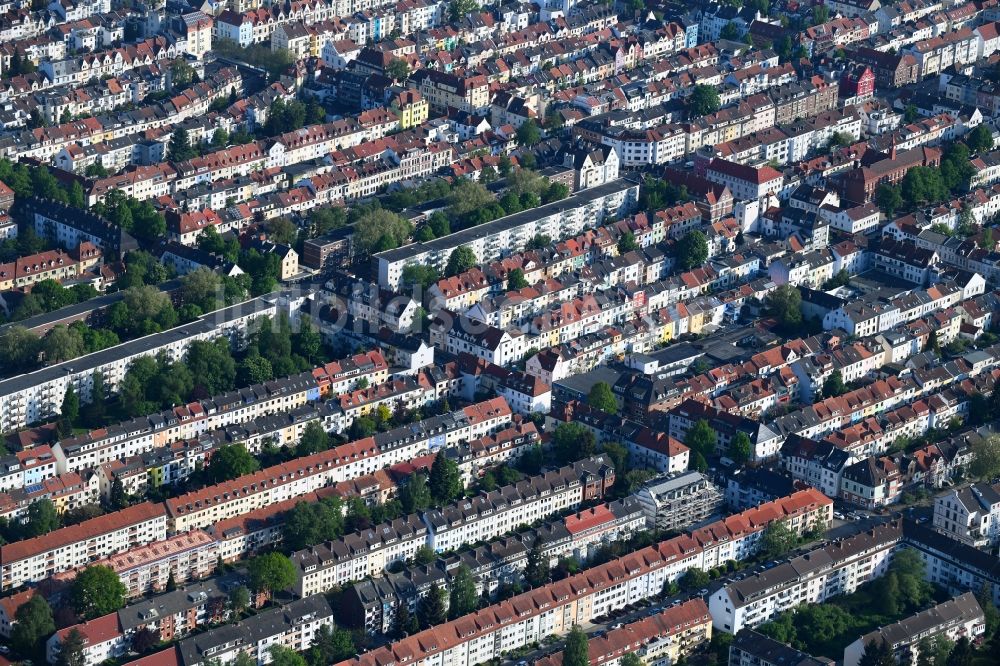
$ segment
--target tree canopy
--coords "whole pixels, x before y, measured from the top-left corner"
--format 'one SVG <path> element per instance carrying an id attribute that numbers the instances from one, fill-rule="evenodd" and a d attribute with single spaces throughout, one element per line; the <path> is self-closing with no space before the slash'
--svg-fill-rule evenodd
<path id="1" fill-rule="evenodd" d="M 432 498 L 440 505 L 447 504 L 461 495 L 464 490 L 460 471 L 456 463 L 445 455 L 441 450 L 435 457 L 431 469 L 429 481 L 429 488 Z"/>
<path id="2" fill-rule="evenodd" d="M 721 105 L 720 99 L 717 91 L 714 86 L 699 84 L 694 87 L 691 94 L 687 99 L 687 104 L 689 115 L 693 118 L 704 116 L 718 111 Z"/>
<path id="3" fill-rule="evenodd" d="M 73 582 L 70 589 L 70 604 L 76 613 L 85 620 L 91 619 L 117 611 L 124 606 L 128 591 L 112 568 L 104 565 L 92 565 L 79 572 Z"/>
<path id="4" fill-rule="evenodd" d="M 678 241 L 675 247 L 675 254 L 679 266 L 684 270 L 688 270 L 702 265 L 707 261 L 709 252 L 707 240 L 703 233 L 697 229 L 689 232 Z"/>
<path id="5" fill-rule="evenodd" d="M 563 666 L 590 666 L 589 649 L 589 641 L 587 635 L 579 625 L 574 624 L 566 638 L 562 659 Z"/>
<path id="6" fill-rule="evenodd" d="M 461 245 L 453 250 L 449 257 L 445 272 L 447 276 L 453 276 L 458 275 L 476 266 L 478 261 L 474 252 L 469 246 Z"/>
<path id="7" fill-rule="evenodd" d="M 288 557 L 278 552 L 270 552 L 251 559 L 247 565 L 250 587 L 256 592 L 269 595 L 275 591 L 287 588 L 294 584 L 296 579 L 295 567 Z"/>
<path id="8" fill-rule="evenodd" d="M 618 410 L 618 405 L 614 394 L 610 385 L 606 382 L 597 382 L 592 387 L 588 395 L 588 405 L 594 408 L 609 414 L 617 414 Z"/>

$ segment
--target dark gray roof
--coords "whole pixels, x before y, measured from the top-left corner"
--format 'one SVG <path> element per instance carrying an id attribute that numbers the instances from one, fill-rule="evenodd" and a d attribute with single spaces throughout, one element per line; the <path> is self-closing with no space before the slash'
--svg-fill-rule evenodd
<path id="1" fill-rule="evenodd" d="M 460 231 L 426 242 L 417 242 L 398 248 L 378 253 L 375 257 L 391 262 L 404 260 L 424 252 L 445 251 L 462 245 L 471 243 L 483 237 L 508 229 L 514 228 L 565 210 L 584 206 L 593 201 L 637 186 L 639 184 L 627 179 L 620 179 L 595 187 L 580 191 L 562 200 L 503 217 L 481 225 Z"/>

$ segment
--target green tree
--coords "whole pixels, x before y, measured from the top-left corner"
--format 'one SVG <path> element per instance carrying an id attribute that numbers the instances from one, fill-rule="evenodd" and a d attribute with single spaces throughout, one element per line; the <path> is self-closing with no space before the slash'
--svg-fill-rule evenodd
<path id="1" fill-rule="evenodd" d="M 695 86 L 691 94 L 687 99 L 687 105 L 690 117 L 695 118 L 707 115 L 718 111 L 721 105 L 720 99 L 717 91 L 713 86 L 700 84 Z"/>
<path id="2" fill-rule="evenodd" d="M 975 657 L 974 650 L 969 638 L 966 636 L 961 636 L 956 642 L 947 659 L 947 666 L 971 666 Z"/>
<path id="3" fill-rule="evenodd" d="M 476 591 L 476 586 L 470 568 L 463 564 L 458 567 L 450 583 L 450 591 L 449 614 L 450 618 L 454 619 L 473 612 L 478 609 L 479 596 Z"/>
<path id="4" fill-rule="evenodd" d="M 440 279 L 437 269 L 430 265 L 422 264 L 412 264 L 404 267 L 402 275 L 402 281 L 404 285 L 418 285 L 425 289 L 434 284 Z"/>
<path id="5" fill-rule="evenodd" d="M 85 350 L 84 342 L 80 334 L 75 330 L 63 325 L 57 325 L 52 328 L 42 340 L 42 349 L 46 362 L 50 364 L 74 359 L 82 355 Z"/>
<path id="6" fill-rule="evenodd" d="M 115 572 L 110 567 L 102 565 L 92 565 L 79 572 L 70 588 L 70 604 L 77 614 L 85 620 L 93 619 L 116 611 L 124 606 L 128 591 Z"/>
<path id="7" fill-rule="evenodd" d="M 935 353 L 940 353 L 940 345 L 938 337 L 936 330 L 931 330 L 929 334 L 926 342 L 924 346 L 924 351 L 932 351 Z"/>
<path id="8" fill-rule="evenodd" d="M 732 41 L 738 40 L 740 37 L 740 33 L 739 29 L 734 22 L 730 21 L 720 30 L 720 38 Z"/>
<path id="9" fill-rule="evenodd" d="M 277 552 L 270 552 L 256 557 L 250 560 L 247 566 L 250 586 L 253 591 L 267 595 L 271 594 L 275 591 L 288 588 L 295 583 L 296 577 L 295 568 L 289 557 Z"/>
<path id="10" fill-rule="evenodd" d="M 208 395 L 215 395 L 233 388 L 236 374 L 236 364 L 231 354 L 228 339 L 223 338 L 210 341 L 195 340 L 189 346 L 185 360 L 187 366 L 191 373 L 195 387 L 200 389 Z"/>
<path id="11" fill-rule="evenodd" d="M 168 160 L 175 162 L 181 162 L 189 160 L 197 156 L 197 152 L 191 144 L 189 135 L 186 129 L 182 127 L 178 127 L 172 134 L 169 142 L 167 154 Z"/>
<path id="12" fill-rule="evenodd" d="M 321 626 L 317 631 L 312 645 L 307 654 L 307 660 L 310 666 L 327 666 L 350 658 L 356 654 L 357 650 L 354 644 L 351 632 L 339 627 Z"/>
<path id="13" fill-rule="evenodd" d="M 55 661 L 54 666 L 86 666 L 86 661 L 83 652 L 86 642 L 82 633 L 77 629 L 73 628 L 67 634 L 60 643 Z"/>
<path id="14" fill-rule="evenodd" d="M 696 567 L 691 567 L 682 576 L 679 581 L 680 586 L 682 590 L 689 591 L 696 590 L 708 585 L 711 580 L 708 573 Z"/>
<path id="15" fill-rule="evenodd" d="M 418 472 L 409 477 L 408 481 L 399 492 L 399 498 L 406 513 L 413 513 L 427 509 L 431 505 L 433 498 L 425 474 Z"/>
<path id="16" fill-rule="evenodd" d="M 987 152 L 993 149 L 994 143 L 993 135 L 988 126 L 984 124 L 980 124 L 970 132 L 965 141 L 969 149 L 974 153 L 979 154 Z"/>
<path id="17" fill-rule="evenodd" d="M 564 465 L 569 464 L 593 454 L 596 449 L 596 439 L 592 431 L 581 423 L 571 422 L 569 423 L 560 423 L 553 432 L 552 443 L 552 449 L 558 461 Z"/>
<path id="18" fill-rule="evenodd" d="M 620 254 L 624 254 L 633 251 L 640 249 L 634 235 L 631 231 L 625 231 L 620 237 L 617 243 L 617 248 Z"/>
<path id="19" fill-rule="evenodd" d="M 208 479 L 213 483 L 218 483 L 240 477 L 258 471 L 260 467 L 258 460 L 248 453 L 243 444 L 225 444 L 213 453 L 206 469 Z"/>
<path id="20" fill-rule="evenodd" d="M 536 538 L 533 543 L 528 555 L 524 573 L 525 581 L 533 588 L 542 586 L 548 583 L 550 579 L 550 568 L 549 559 L 543 553 L 543 544 L 541 538 Z"/>
<path id="21" fill-rule="evenodd" d="M 866 645 L 863 653 L 859 661 L 859 666 L 895 666 L 896 661 L 888 644 L 884 641 L 872 639 Z"/>
<path id="22" fill-rule="evenodd" d="M 708 246 L 707 239 L 701 231 L 695 230 L 689 232 L 683 237 L 678 242 L 675 247 L 675 255 L 679 266 L 684 270 L 689 270 L 702 265 L 708 260 Z"/>
<path id="23" fill-rule="evenodd" d="M 78 421 L 80 412 L 80 401 L 78 396 L 72 383 L 68 383 L 64 395 L 60 410 L 60 417 L 71 426 Z"/>
<path id="24" fill-rule="evenodd" d="M 984 616 L 986 628 L 983 641 L 988 642 L 995 636 L 998 628 L 1000 628 L 1000 611 L 992 599 L 992 590 L 989 584 L 984 583 L 980 588 L 976 594 L 976 598 L 984 612 Z"/>
<path id="25" fill-rule="evenodd" d="M 889 218 L 893 217 L 895 212 L 903 207 L 903 198 L 898 186 L 883 184 L 878 189 L 876 195 L 876 201 L 881 211 Z"/>
<path id="26" fill-rule="evenodd" d="M 294 244 L 298 236 L 298 227 L 292 222 L 286 218 L 282 217 L 277 217 L 268 221 L 265 226 L 267 231 L 269 240 L 275 243 L 290 246 Z"/>
<path id="27" fill-rule="evenodd" d="M 431 495 L 439 505 L 447 504 L 462 494 L 463 486 L 460 472 L 456 463 L 445 455 L 443 451 L 437 454 L 432 465 L 429 480 L 429 487 Z"/>
<path id="28" fill-rule="evenodd" d="M 17 609 L 15 616 L 16 623 L 11 631 L 11 645 L 21 655 L 27 657 L 41 655 L 45 640 L 56 630 L 51 607 L 44 597 L 39 594 L 35 594 Z"/>
<path id="29" fill-rule="evenodd" d="M 496 203 L 494 196 L 480 183 L 469 180 L 460 180 L 453 187 L 445 199 L 446 205 L 447 217 L 450 221 L 449 230 L 455 231 L 487 220 L 479 219 L 479 215 Z M 441 236 L 437 229 L 432 226 L 437 236 Z"/>
<path id="30" fill-rule="evenodd" d="M 765 530 L 761 542 L 762 552 L 769 558 L 774 558 L 781 557 L 795 547 L 798 541 L 798 537 L 787 525 L 784 520 L 777 520 L 770 523 Z"/>
<path id="31" fill-rule="evenodd" d="M 407 636 L 419 632 L 419 625 L 417 617 L 411 614 L 408 606 L 405 601 L 400 601 L 397 605 L 396 609 L 394 631 L 397 636 Z"/>
<path id="32" fill-rule="evenodd" d="M 476 266 L 478 262 L 475 254 L 472 249 L 467 246 L 463 245 L 454 249 L 449 257 L 445 271 L 447 276 L 453 276 L 458 275 Z"/>
<path id="33" fill-rule="evenodd" d="M 170 67 L 171 83 L 174 90 L 179 90 L 190 85 L 193 81 L 196 75 L 194 68 L 182 58 L 177 58 L 172 62 Z"/>
<path id="34" fill-rule="evenodd" d="M 296 448 L 296 456 L 304 456 L 325 451 L 329 448 L 329 436 L 320 424 L 318 420 L 314 420 L 309 422 L 303 431 L 302 437 Z"/>
<path id="35" fill-rule="evenodd" d="M 848 388 L 844 382 L 841 371 L 838 369 L 832 372 L 830 376 L 825 379 L 823 385 L 823 397 L 837 397 L 847 392 Z"/>
<path id="36" fill-rule="evenodd" d="M 983 480 L 993 479 L 1000 475 L 1000 435 L 993 434 L 975 441 L 972 446 L 972 461 L 970 467 L 970 474 L 975 478 Z M 994 388 L 992 402 L 995 403 L 997 394 L 1000 393 L 997 388 Z"/>
<path id="37" fill-rule="evenodd" d="M 448 7 L 448 16 L 451 23 L 456 23 L 469 14 L 478 10 L 480 6 L 473 0 L 450 0 Z"/>
<path id="38" fill-rule="evenodd" d="M 533 146 L 540 142 L 542 137 L 541 131 L 537 123 L 533 118 L 529 118 L 519 126 L 516 132 L 516 137 L 519 145 L 524 146 Z"/>
<path id="39" fill-rule="evenodd" d="M 26 538 L 32 538 L 52 532 L 60 527 L 60 521 L 54 504 L 50 499 L 44 498 L 33 501 L 28 507 L 26 514 L 26 522 L 23 529 L 23 533 Z"/>
<path id="40" fill-rule="evenodd" d="M 643 660 L 635 653 L 625 653 L 620 660 L 620 666 L 645 666 Z M 681 663 L 679 659 L 677 663 Z"/>
<path id="41" fill-rule="evenodd" d="M 717 434 L 707 420 L 701 419 L 689 429 L 684 438 L 684 444 L 694 451 L 699 453 L 705 457 L 711 456 L 714 452 L 717 444 Z"/>
<path id="42" fill-rule="evenodd" d="M 376 252 L 395 248 L 404 243 L 412 232 L 412 227 L 409 222 L 397 214 L 380 208 L 371 208 L 361 212 L 354 221 L 354 245 L 356 253 L 363 256 Z"/>
<path id="43" fill-rule="evenodd" d="M 270 646 L 269 650 L 271 655 L 271 664 L 274 666 L 308 666 L 304 657 L 295 651 L 282 645 L 275 644 Z"/>
<path id="44" fill-rule="evenodd" d="M 428 546 L 424 545 L 419 547 L 418 547 L 414 554 L 413 560 L 415 564 L 422 565 L 428 565 L 433 563 L 437 559 L 436 552 Z"/>
<path id="45" fill-rule="evenodd" d="M 594 408 L 609 414 L 618 414 L 618 405 L 611 387 L 607 382 L 597 382 L 592 387 L 588 395 L 588 405 Z"/>
<path id="46" fill-rule="evenodd" d="M 602 443 L 601 448 L 602 452 L 609 458 L 617 474 L 623 474 L 629 470 L 629 452 L 623 445 L 617 442 L 609 442 L 607 441 Z"/>
<path id="47" fill-rule="evenodd" d="M 798 329 L 802 322 L 801 305 L 801 294 L 795 286 L 790 284 L 780 286 L 769 294 L 765 301 L 769 312 L 777 318 L 783 330 L 790 332 Z"/>
<path id="48" fill-rule="evenodd" d="M 541 196 L 543 204 L 546 204 L 557 201 L 561 201 L 569 196 L 569 189 L 565 184 L 558 182 L 551 182 L 542 194 Z"/>
<path id="49" fill-rule="evenodd" d="M 444 623 L 447 619 L 445 604 L 446 593 L 436 583 L 432 583 L 425 596 L 419 600 L 417 614 L 419 622 L 421 628 L 424 629 Z"/>
<path id="50" fill-rule="evenodd" d="M 508 288 L 518 290 L 529 286 L 524 274 L 523 270 L 519 268 L 514 268 L 508 275 Z"/>
<path id="51" fill-rule="evenodd" d="M 237 369 L 237 381 L 242 384 L 259 384 L 274 378 L 273 368 L 269 360 L 257 354 L 250 354 L 240 362 Z"/>
<path id="52" fill-rule="evenodd" d="M 127 494 L 124 489 L 124 486 L 120 478 L 116 476 L 111 486 L 109 494 L 108 504 L 111 509 L 115 511 L 126 508 L 129 504 L 129 499 Z"/>
<path id="53" fill-rule="evenodd" d="M 250 594 L 248 589 L 244 585 L 240 585 L 233 588 L 230 592 L 228 598 L 229 609 L 234 615 L 238 617 L 249 607 L 250 601 Z"/>
<path id="54" fill-rule="evenodd" d="M 410 69 L 406 61 L 400 58 L 393 58 L 386 67 L 385 72 L 387 76 L 397 83 L 403 81 L 409 77 Z"/>
<path id="55" fill-rule="evenodd" d="M 728 449 L 728 456 L 740 465 L 750 460 L 753 455 L 753 447 L 749 436 L 744 431 L 739 431 L 731 440 Z"/>
<path id="56" fill-rule="evenodd" d="M 8 372 L 22 372 L 34 367 L 37 363 L 38 354 L 41 348 L 41 343 L 37 336 L 23 327 L 14 325 L 0 332 L 0 366 L 4 367 Z"/>
<path id="57" fill-rule="evenodd" d="M 199 267 L 181 278 L 180 296 L 183 303 L 197 305 L 204 312 L 209 312 L 218 309 L 224 301 L 222 278 L 216 272 L 204 267 Z"/>
<path id="58" fill-rule="evenodd" d="M 579 625 L 574 624 L 566 638 L 562 659 L 563 666 L 590 666 L 589 647 L 589 643 L 587 635 Z"/>

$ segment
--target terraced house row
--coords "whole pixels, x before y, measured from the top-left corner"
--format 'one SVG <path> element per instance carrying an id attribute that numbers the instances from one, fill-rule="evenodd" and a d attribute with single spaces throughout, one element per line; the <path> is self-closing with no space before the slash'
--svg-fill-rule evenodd
<path id="1" fill-rule="evenodd" d="M 365 653 L 340 665 L 380 666 L 393 663 L 440 664 L 467 666 L 486 662 L 514 649 L 539 641 L 550 634 L 565 634 L 575 624 L 582 624 L 641 599 L 660 594 L 664 583 L 677 580 L 691 567 L 709 569 L 730 559 L 739 561 L 756 552 L 763 530 L 774 521 L 784 521 L 795 533 L 801 533 L 818 523 L 827 524 L 832 518 L 832 502 L 816 490 L 809 489 L 727 518 L 688 534 L 670 539 L 557 582 L 535 589 L 473 613 Z"/>
<path id="2" fill-rule="evenodd" d="M 393 562 L 412 558 L 419 546 L 427 546 L 438 552 L 454 549 L 463 544 L 493 539 L 521 525 L 547 518 L 560 511 L 576 508 L 583 502 L 601 498 L 614 483 L 615 471 L 605 458 L 597 456 L 467 499 L 462 499 L 439 509 L 433 509 L 401 518 L 294 553 L 291 558 L 299 571 L 296 592 L 301 596 L 322 592 L 346 582 L 379 575 Z"/>
<path id="3" fill-rule="evenodd" d="M 4 570 L 0 589 L 11 589 L 141 546 L 164 540 L 169 536 L 208 527 L 243 516 L 254 511 L 300 498 L 334 484 L 358 478 L 397 463 L 462 440 L 475 440 L 510 426 L 512 413 L 504 398 L 495 398 L 440 417 L 431 417 L 420 424 L 341 445 L 327 451 L 289 461 L 246 476 L 178 496 L 163 503 L 144 503 L 40 536 L 4 546 L 0 558 Z"/>

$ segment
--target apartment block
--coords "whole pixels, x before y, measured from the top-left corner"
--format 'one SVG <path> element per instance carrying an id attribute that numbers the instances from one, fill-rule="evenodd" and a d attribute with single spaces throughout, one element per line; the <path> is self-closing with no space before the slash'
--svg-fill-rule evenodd
<path id="1" fill-rule="evenodd" d="M 488 493 L 484 493 L 439 509 L 431 509 L 423 513 L 423 519 L 428 528 L 428 546 L 438 552 L 455 550 L 465 543 L 474 543 L 489 539 L 514 529 L 520 524 L 530 524 L 558 512 L 579 506 L 583 502 L 603 497 L 615 482 L 615 471 L 605 458 L 598 457 L 583 460 L 553 472 L 546 473 Z"/>
<path id="2" fill-rule="evenodd" d="M 261 297 L 207 314 L 192 322 L 166 331 L 129 341 L 73 360 L 48 366 L 38 370 L 0 381 L 0 431 L 14 430 L 58 414 L 67 385 L 72 384 L 82 403 L 90 402 L 95 370 L 100 372 L 109 391 L 115 393 L 133 359 L 162 354 L 172 361 L 182 358 L 191 342 L 226 337 L 236 347 L 243 346 L 249 325 L 258 318 L 276 315 L 276 306 Z"/>
<path id="3" fill-rule="evenodd" d="M 396 289 L 400 286 L 403 268 L 414 263 L 433 266 L 443 273 L 452 251 L 459 246 L 467 246 L 474 252 L 479 262 L 484 262 L 500 255 L 502 251 L 522 250 L 537 234 L 545 235 L 554 240 L 570 237 L 601 223 L 608 216 L 622 216 L 630 212 L 637 203 L 639 184 L 626 179 L 620 179 L 575 193 L 565 199 L 501 218 L 497 220 L 426 242 L 418 242 L 374 255 L 378 266 L 378 285 L 384 288 Z"/>
<path id="4" fill-rule="evenodd" d="M 834 661 L 821 657 L 814 657 L 795 649 L 788 645 L 750 629 L 743 629 L 736 633 L 730 646 L 728 666 L 833 666 Z"/>
<path id="5" fill-rule="evenodd" d="M 933 525 L 934 529 L 951 538 L 962 543 L 979 548 L 995 546 L 1000 538 L 1000 484 L 975 483 L 958 488 L 952 489 L 936 497 L 934 504 Z"/>
<path id="6" fill-rule="evenodd" d="M 678 606 L 665 609 L 649 617 L 609 631 L 605 634 L 588 640 L 588 652 L 589 658 L 599 664 L 617 665 L 624 654 L 633 653 L 639 656 L 645 664 L 675 664 L 711 640 L 712 629 L 710 616 L 705 602 L 700 598 L 687 601 Z M 535 661 L 536 666 L 562 666 L 562 652 Z"/>
<path id="7" fill-rule="evenodd" d="M 772 619 L 779 613 L 805 603 L 821 603 L 831 597 L 852 592 L 865 583 L 884 574 L 891 560 L 892 553 L 902 539 L 902 523 L 896 521 L 816 549 L 765 571 L 721 588 L 712 595 L 709 602 L 715 629 L 737 634 L 743 628 L 754 628 Z"/>
<path id="8" fill-rule="evenodd" d="M 661 592 L 665 582 L 677 580 L 691 567 L 710 568 L 727 559 L 743 559 L 756 551 L 760 535 L 771 521 L 797 516 L 797 524 L 826 518 L 832 511 L 832 503 L 815 490 L 806 490 L 764 506 L 733 516 L 686 535 L 668 540 L 554 583 L 519 595 L 484 609 L 365 653 L 340 665 L 373 666 L 389 663 L 446 663 L 450 666 L 469 666 L 485 662 L 513 649 L 538 641 L 548 635 L 567 633 L 571 627 Z"/>
<path id="9" fill-rule="evenodd" d="M 178 645 L 181 666 L 197 666 L 210 663 L 220 663 L 225 666 L 233 662 L 239 653 L 245 653 L 258 664 L 271 663 L 270 647 L 274 645 L 279 645 L 301 653 L 311 647 L 320 627 L 334 627 L 333 613 L 326 599 L 321 594 L 293 601 L 284 606 L 264 611 L 235 623 L 221 626 L 183 640 Z"/>
<path id="10" fill-rule="evenodd" d="M 98 560 L 136 547 L 165 539 L 167 535 L 167 516 L 163 505 L 147 502 L 73 525 L 61 528 L 40 536 L 0 546 L 0 590 L 9 590 L 27 583 L 38 582 L 61 572 L 84 567 Z"/>
<path id="11" fill-rule="evenodd" d="M 719 508 L 723 500 L 722 493 L 710 480 L 697 471 L 688 471 L 669 475 L 647 482 L 636 494 L 644 510 L 648 526 L 663 530 L 683 529 L 691 525 L 707 519 Z"/>
<path id="12" fill-rule="evenodd" d="M 448 506 L 401 518 L 292 554 L 292 560 L 300 570 L 296 591 L 302 596 L 323 592 L 338 584 L 380 574 L 392 562 L 412 558 L 418 547 L 427 546 L 439 552 L 456 549 L 463 544 L 489 540 L 514 529 L 521 524 L 528 524 L 591 499 L 600 499 L 614 482 L 614 470 L 599 456 L 468 499 L 462 499 Z"/>
<path id="13" fill-rule="evenodd" d="M 843 666 L 859 666 L 867 646 L 873 643 L 877 646 L 887 646 L 898 663 L 915 663 L 920 653 L 917 643 L 924 639 L 935 639 L 940 636 L 953 642 L 963 637 L 975 643 L 986 631 L 984 613 L 972 592 L 968 592 L 890 625 L 870 632 L 859 638 L 845 648 Z"/>

